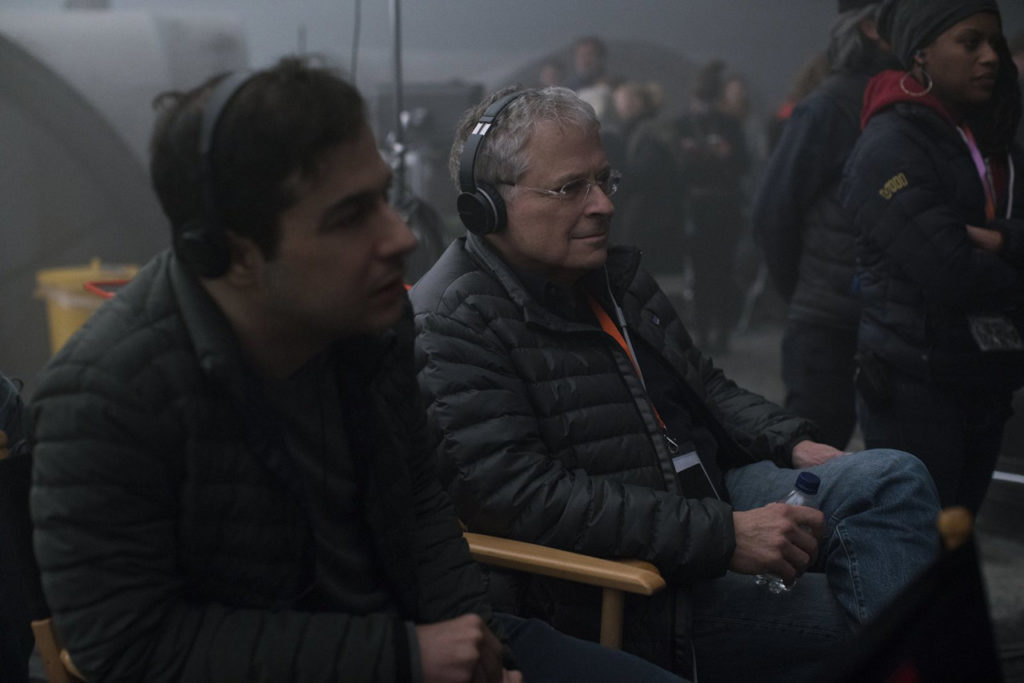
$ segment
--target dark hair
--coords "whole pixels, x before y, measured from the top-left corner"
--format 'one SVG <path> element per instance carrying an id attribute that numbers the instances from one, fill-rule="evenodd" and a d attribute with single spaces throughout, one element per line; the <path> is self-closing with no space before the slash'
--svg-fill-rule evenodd
<path id="1" fill-rule="evenodd" d="M 1005 39 L 1001 39 L 995 46 L 1000 62 L 992 97 L 983 107 L 968 113 L 968 120 L 975 135 L 980 149 L 986 156 L 1005 152 L 1014 139 L 1022 114 L 1021 92 L 1017 70 L 1012 60 L 1012 56 Z"/>
<path id="2" fill-rule="evenodd" d="M 827 50 L 827 54 L 830 70 L 837 72 L 860 73 L 868 74 L 876 72 L 880 49 L 877 44 L 863 33 L 860 27 L 864 20 L 877 18 L 881 2 L 863 3 L 840 14 L 834 22 L 830 31 L 830 42 Z M 893 68 L 899 68 L 895 58 L 891 58 Z"/>
<path id="3" fill-rule="evenodd" d="M 225 229 L 252 240 L 269 259 L 277 252 L 279 216 L 297 201 L 295 181 L 316 178 L 323 155 L 339 144 L 355 140 L 367 123 L 362 96 L 333 70 L 305 58 L 286 57 L 273 67 L 256 73 L 248 79 L 221 114 L 211 151 L 211 181 L 214 189 L 217 217 Z M 201 213 L 199 137 L 203 106 L 213 89 L 228 74 L 221 74 L 186 92 L 169 92 L 158 95 L 153 104 L 159 113 L 150 144 L 150 175 L 156 194 L 175 231 Z"/>
<path id="4" fill-rule="evenodd" d="M 1024 53 L 1024 30 L 1016 34 L 1010 39 L 1008 41 L 1008 47 L 1011 53 L 1014 54 Z"/>

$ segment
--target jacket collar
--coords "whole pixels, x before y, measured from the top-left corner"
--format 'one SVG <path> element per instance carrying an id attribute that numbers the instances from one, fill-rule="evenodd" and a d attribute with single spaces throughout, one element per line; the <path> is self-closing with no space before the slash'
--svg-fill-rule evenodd
<path id="1" fill-rule="evenodd" d="M 192 342 L 201 369 L 205 375 L 218 384 L 224 386 L 238 386 L 245 372 L 241 347 L 227 319 L 194 275 L 190 273 L 169 249 L 167 255 L 171 284 L 186 331 Z"/>
<path id="2" fill-rule="evenodd" d="M 513 301 L 523 309 L 525 321 L 550 327 L 565 327 L 566 321 L 549 310 L 523 284 L 512 268 L 486 240 L 470 232 L 465 239 L 465 248 L 478 262 L 494 275 Z M 607 305 L 608 286 L 617 301 L 621 301 L 624 294 L 634 279 L 639 268 L 641 254 L 636 248 L 622 246 L 614 246 L 609 248 L 605 266 L 587 273 L 580 281 L 583 288 Z M 607 284 L 604 278 L 607 271 Z"/>

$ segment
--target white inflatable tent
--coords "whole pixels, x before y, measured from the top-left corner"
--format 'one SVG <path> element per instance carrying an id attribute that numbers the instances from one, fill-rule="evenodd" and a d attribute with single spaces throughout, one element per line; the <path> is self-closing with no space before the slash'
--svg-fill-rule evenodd
<path id="1" fill-rule="evenodd" d="M 136 11 L 67 10 L 50 12 L 0 11 L 0 302 L 0 372 L 24 380 L 31 395 L 32 379 L 50 355 L 44 302 L 35 297 L 37 270 L 84 265 L 97 256 L 105 262 L 142 264 L 169 242 L 169 229 L 150 187 L 146 163 L 148 136 L 153 122 L 152 99 L 162 90 L 191 87 L 213 73 L 248 66 L 248 57 L 241 22 L 223 13 L 162 14 Z"/>

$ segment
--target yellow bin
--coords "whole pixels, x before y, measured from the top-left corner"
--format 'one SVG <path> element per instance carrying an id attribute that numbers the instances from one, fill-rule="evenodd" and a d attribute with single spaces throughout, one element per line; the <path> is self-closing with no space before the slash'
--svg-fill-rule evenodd
<path id="1" fill-rule="evenodd" d="M 37 272 L 37 297 L 45 299 L 48 321 L 51 352 L 56 353 L 73 333 L 104 303 L 105 297 L 86 289 L 86 284 L 94 282 L 127 281 L 134 277 L 138 270 L 137 265 L 105 264 L 95 257 L 87 266 L 45 269 Z"/>

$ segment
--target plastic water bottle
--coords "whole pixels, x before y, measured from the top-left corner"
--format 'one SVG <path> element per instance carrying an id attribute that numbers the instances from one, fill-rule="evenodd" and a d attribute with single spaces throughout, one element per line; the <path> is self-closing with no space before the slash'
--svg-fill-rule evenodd
<path id="1" fill-rule="evenodd" d="M 817 507 L 817 495 L 820 484 L 820 478 L 815 474 L 808 472 L 801 472 L 798 476 L 793 490 L 783 499 L 779 502 L 792 505 L 798 505 L 810 507 Z M 757 574 L 755 578 L 755 584 L 767 587 L 770 592 L 777 594 L 787 592 L 792 588 L 785 584 L 781 577 L 769 574 Z"/>

